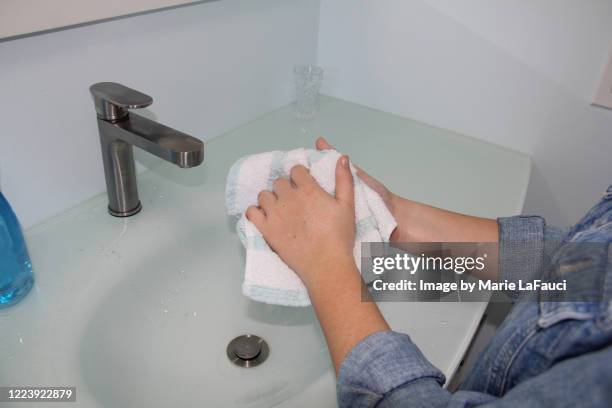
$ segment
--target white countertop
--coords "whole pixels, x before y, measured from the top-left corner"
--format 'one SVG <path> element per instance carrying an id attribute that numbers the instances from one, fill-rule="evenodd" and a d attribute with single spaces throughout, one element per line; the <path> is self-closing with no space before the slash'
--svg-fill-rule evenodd
<path id="1" fill-rule="evenodd" d="M 316 137 L 322 135 L 399 195 L 452 210 L 488 217 L 515 215 L 521 211 L 530 173 L 530 159 L 525 155 L 403 118 L 324 96 L 317 119 L 305 123 L 294 118 L 292 106 L 284 107 L 206 143 L 205 161 L 199 168 L 182 170 L 165 163 L 138 176 L 143 213 L 129 219 L 117 219 L 106 214 L 106 196 L 102 194 L 25 232 L 35 270 L 36 285 L 31 294 L 19 305 L 0 312 L 0 385 L 35 386 L 68 385 L 77 386 L 77 404 L 65 404 L 74 407 L 161 405 L 167 393 L 180 392 L 176 406 L 215 405 L 228 400 L 227 406 L 335 406 L 335 382 L 320 332 L 310 310 L 298 310 L 255 304 L 239 295 L 244 256 L 231 219 L 225 216 L 224 199 L 225 178 L 230 165 L 241 156 L 252 153 L 312 146 Z M 394 330 L 408 332 L 427 357 L 449 377 L 457 369 L 484 312 L 486 303 L 382 303 L 381 307 Z M 245 332 L 261 334 L 271 342 L 271 360 L 250 371 L 230 366 L 224 356 L 224 345 L 235 335 Z"/>

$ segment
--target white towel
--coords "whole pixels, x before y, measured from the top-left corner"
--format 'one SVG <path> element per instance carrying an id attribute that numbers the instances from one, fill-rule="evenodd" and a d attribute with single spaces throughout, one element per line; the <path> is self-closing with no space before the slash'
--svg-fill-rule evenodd
<path id="1" fill-rule="evenodd" d="M 288 152 L 276 151 L 243 157 L 232 166 L 229 172 L 226 189 L 226 200 L 227 210 L 230 215 L 240 216 L 237 225 L 237 232 L 246 250 L 246 262 L 244 280 L 242 287 L 243 294 L 251 299 L 271 304 L 290 306 L 309 306 L 310 302 L 307 291 L 299 277 L 272 251 L 255 225 L 246 219 L 245 212 L 248 207 L 257 204 L 258 193 L 263 190 L 272 190 L 273 181 L 280 177 L 288 178 L 292 167 L 299 164 L 305 166 L 316 181 L 330 194 L 335 194 L 335 170 L 340 154 L 334 150 L 317 151 L 310 149 L 297 149 Z M 355 186 L 356 239 L 353 253 L 358 267 L 361 263 L 361 242 L 388 242 L 390 236 L 397 224 L 380 196 L 356 176 L 355 170 L 351 165 Z M 370 276 L 365 282 L 372 280 Z"/>

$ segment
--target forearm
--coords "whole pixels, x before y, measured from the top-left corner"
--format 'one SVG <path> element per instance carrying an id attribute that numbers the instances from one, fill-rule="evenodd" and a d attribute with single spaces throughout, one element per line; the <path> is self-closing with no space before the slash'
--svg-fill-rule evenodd
<path id="1" fill-rule="evenodd" d="M 400 247 L 402 243 L 424 243 L 418 247 L 426 254 L 429 247 L 425 243 L 438 242 L 455 243 L 459 242 L 472 243 L 499 243 L 498 225 L 497 220 L 471 216 L 445 210 L 392 195 L 390 202 L 390 208 L 396 219 L 398 226 L 391 236 L 391 242 Z M 476 270 L 472 273 L 478 278 L 486 280 L 495 280 L 499 279 L 498 266 L 499 251 L 496 245 L 494 251 L 489 244 L 481 249 L 487 258 L 486 268 L 482 270 Z M 458 256 L 473 256 L 474 247 L 470 244 L 465 254 L 454 253 Z M 462 249 L 455 246 L 456 252 Z"/>
<path id="2" fill-rule="evenodd" d="M 399 197 L 394 195 L 391 201 L 391 209 L 398 223 L 398 227 L 390 239 L 396 242 L 498 242 L 498 226 L 496 220 L 466 215 L 445 210 Z"/>
<path id="3" fill-rule="evenodd" d="M 361 276 L 353 260 L 347 259 L 337 261 L 317 274 L 317 279 L 312 283 L 307 285 L 311 301 L 326 338 L 332 361 L 337 373 L 347 353 L 364 338 L 376 332 L 390 330 L 387 323 L 374 302 L 362 300 L 362 281 Z"/>

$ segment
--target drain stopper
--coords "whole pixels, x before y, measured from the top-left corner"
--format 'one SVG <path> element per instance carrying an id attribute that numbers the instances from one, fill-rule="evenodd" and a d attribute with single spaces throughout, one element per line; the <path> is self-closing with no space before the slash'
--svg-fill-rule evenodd
<path id="1" fill-rule="evenodd" d="M 248 368 L 256 366 L 264 362 L 267 358 L 269 354 L 269 348 L 266 342 L 258 336 L 250 334 L 235 337 L 227 346 L 227 355 L 231 362 L 242 367 Z"/>

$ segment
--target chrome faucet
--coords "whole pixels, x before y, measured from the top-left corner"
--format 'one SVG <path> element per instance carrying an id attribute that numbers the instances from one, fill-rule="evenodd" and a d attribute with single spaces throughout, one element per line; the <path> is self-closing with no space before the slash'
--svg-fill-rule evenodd
<path id="1" fill-rule="evenodd" d="M 91 86 L 90 91 L 93 97 L 96 111 L 109 204 L 108 209 L 111 215 L 119 217 L 127 217 L 138 213 L 142 207 L 138 196 L 135 167 L 132 146 L 136 146 L 163 159 L 183 168 L 195 167 L 202 163 L 204 154 L 204 145 L 201 140 L 165 126 L 139 115 L 129 113 L 129 109 L 144 108 L 152 104 L 153 100 L 150 96 L 117 83 L 109 82 L 100 82 Z"/>

